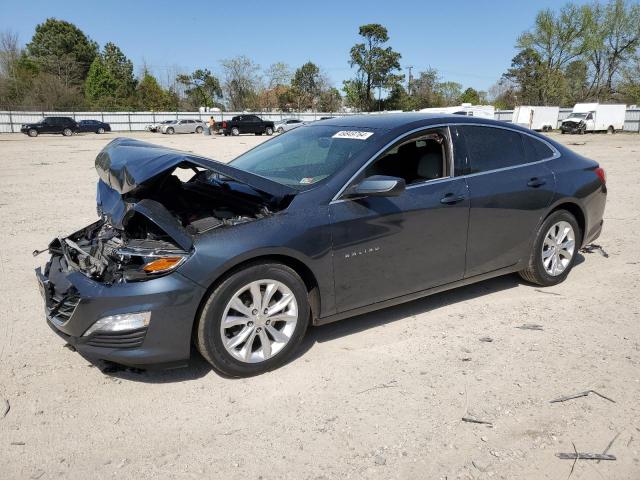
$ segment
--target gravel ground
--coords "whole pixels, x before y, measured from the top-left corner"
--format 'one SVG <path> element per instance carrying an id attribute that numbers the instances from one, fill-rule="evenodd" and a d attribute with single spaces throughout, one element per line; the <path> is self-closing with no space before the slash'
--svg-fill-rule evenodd
<path id="1" fill-rule="evenodd" d="M 461 479 L 502 478 L 566 479 L 574 462 L 555 458 L 557 452 L 603 452 L 611 440 L 616 461 L 578 461 L 572 476 L 577 479 L 637 479 L 640 475 L 640 241 L 640 135 L 556 136 L 577 151 L 595 159 L 607 170 L 609 194 L 604 231 L 598 242 L 608 254 L 584 253 L 565 284 L 539 290 L 510 275 L 309 331 L 298 358 L 278 370 L 251 379 L 229 380 L 216 375 L 199 356 L 185 369 L 137 373 L 128 371 L 106 374 L 64 346 L 46 324 L 33 270 L 43 259 L 31 257 L 31 250 L 44 248 L 52 237 L 71 232 L 95 219 L 95 171 L 92 163 L 98 151 L 117 134 L 30 138 L 3 133 L 0 137 L 0 446 L 0 478 L 240 478 L 245 479 L 396 478 Z M 249 136 L 221 138 L 136 133 L 129 135 L 227 161 L 265 138 Z M 548 403 L 553 398 L 592 389 L 614 400 L 615 404 L 594 394 L 561 403 Z M 493 426 L 462 422 L 463 415 L 489 421 Z M 524 323 L 541 324 L 543 331 L 517 329 Z M 3 419 L 5 399 L 11 407 Z"/>

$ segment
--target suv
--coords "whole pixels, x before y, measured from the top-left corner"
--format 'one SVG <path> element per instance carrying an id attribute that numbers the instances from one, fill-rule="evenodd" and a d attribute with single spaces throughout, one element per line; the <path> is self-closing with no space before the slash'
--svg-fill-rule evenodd
<path id="1" fill-rule="evenodd" d="M 25 134 L 29 135 L 31 137 L 35 137 L 41 134 L 47 133 L 48 134 L 61 134 L 65 136 L 69 136 L 78 131 L 78 125 L 71 117 L 45 117 L 42 121 L 37 123 L 23 124 L 20 131 Z"/>

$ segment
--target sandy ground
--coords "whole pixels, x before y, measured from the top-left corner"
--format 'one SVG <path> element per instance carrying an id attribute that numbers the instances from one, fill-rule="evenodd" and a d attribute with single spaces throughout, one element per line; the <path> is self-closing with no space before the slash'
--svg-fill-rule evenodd
<path id="1" fill-rule="evenodd" d="M 31 257 L 31 250 L 45 247 L 52 237 L 84 226 L 95 218 L 95 155 L 114 135 L 35 138 L 0 134 L 0 478 L 206 478 L 279 479 L 368 478 L 477 479 L 488 478 L 567 479 L 573 462 L 556 458 L 557 452 L 602 452 L 615 437 L 611 451 L 617 461 L 578 461 L 572 479 L 638 479 L 640 470 L 640 135 L 556 136 L 576 150 L 601 162 L 608 172 L 609 197 L 604 232 L 598 241 L 610 256 L 585 252 L 566 283 L 542 290 L 523 284 L 516 275 L 500 278 L 309 331 L 299 357 L 277 371 L 246 380 L 222 379 L 198 356 L 187 369 L 146 373 L 123 372 L 107 375 L 67 348 L 46 324 L 32 269 L 42 261 Z M 265 138 L 261 137 L 212 138 L 199 135 L 171 136 L 141 133 L 132 135 L 227 161 Z M 615 403 L 594 395 L 551 405 L 548 400 L 591 389 L 610 397 Z M 492 422 L 493 426 L 461 422 L 464 414 Z M 544 331 L 518 330 L 523 323 L 542 324 Z M 10 411 L 2 418 L 4 399 L 10 403 Z"/>

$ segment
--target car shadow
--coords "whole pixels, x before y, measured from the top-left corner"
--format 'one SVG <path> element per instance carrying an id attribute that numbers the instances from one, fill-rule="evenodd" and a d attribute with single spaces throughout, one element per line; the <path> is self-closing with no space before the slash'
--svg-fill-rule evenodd
<path id="1" fill-rule="evenodd" d="M 286 363 L 295 362 L 306 354 L 316 344 L 330 341 L 383 325 L 392 323 L 409 317 L 426 313 L 454 304 L 517 287 L 526 283 L 516 274 L 509 274 L 422 298 L 322 326 L 309 328 L 302 343 L 294 354 Z M 175 383 L 199 379 L 213 372 L 224 378 L 236 380 L 216 371 L 199 353 L 196 349 L 192 347 L 191 358 L 185 368 L 143 370 L 125 367 L 105 362 L 87 359 L 106 375 L 123 380 L 146 383 Z M 578 254 L 573 268 L 578 267 L 586 260 L 582 254 Z"/>

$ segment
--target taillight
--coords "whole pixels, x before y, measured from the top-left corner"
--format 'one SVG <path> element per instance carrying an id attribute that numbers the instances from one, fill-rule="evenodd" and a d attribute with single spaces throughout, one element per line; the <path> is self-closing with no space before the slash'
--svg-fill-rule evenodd
<path id="1" fill-rule="evenodd" d="M 225 129 L 227 128 L 227 123 L 228 122 L 224 121 L 222 123 L 222 128 Z"/>
<path id="2" fill-rule="evenodd" d="M 597 175 L 601 181 L 603 185 L 606 184 L 606 173 L 604 169 L 600 167 L 599 167 L 595 169 L 596 176 Z"/>

